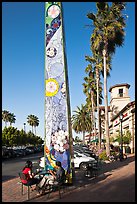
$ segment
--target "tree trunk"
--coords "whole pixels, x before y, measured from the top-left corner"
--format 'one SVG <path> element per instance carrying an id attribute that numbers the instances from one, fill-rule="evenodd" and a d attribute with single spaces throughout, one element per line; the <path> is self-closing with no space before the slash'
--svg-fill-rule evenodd
<path id="1" fill-rule="evenodd" d="M 91 112 L 91 122 L 92 122 L 91 127 L 90 140 L 90 144 L 91 142 L 91 138 L 93 135 L 93 109 Z"/>
<path id="2" fill-rule="evenodd" d="M 98 146 L 100 150 L 101 148 L 101 138 L 100 125 L 100 120 L 99 107 L 99 71 L 97 67 L 96 69 L 96 77 L 97 91 L 97 111 L 98 125 L 98 143 L 99 141 Z"/>
<path id="3" fill-rule="evenodd" d="M 108 157 L 110 154 L 110 148 L 109 133 L 109 128 L 108 113 L 108 103 L 107 88 L 107 78 L 106 63 L 106 49 L 104 49 L 103 52 L 104 70 L 104 96 L 105 112 L 105 128 L 106 144 L 106 153 Z"/>
<path id="4" fill-rule="evenodd" d="M 85 145 L 85 131 L 83 131 L 83 142 Z"/>
<path id="5" fill-rule="evenodd" d="M 94 94 L 92 90 L 91 91 L 91 98 L 92 108 L 92 112 L 93 116 L 92 120 L 94 132 L 94 138 L 95 140 L 96 132 L 96 127 L 95 118 L 95 114 L 94 101 L 94 96 L 93 98 Z"/>

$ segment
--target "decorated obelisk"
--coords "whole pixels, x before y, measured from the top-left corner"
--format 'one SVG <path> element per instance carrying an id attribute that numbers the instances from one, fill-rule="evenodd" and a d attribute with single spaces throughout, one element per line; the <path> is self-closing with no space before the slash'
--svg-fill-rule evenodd
<path id="1" fill-rule="evenodd" d="M 63 24 L 62 3 L 60 2 L 45 2 L 45 142 L 44 146 L 45 164 L 45 169 L 54 168 L 56 164 L 56 161 L 61 161 L 62 166 L 65 170 L 67 178 L 66 182 L 72 183 L 72 171 L 73 167 L 72 158 L 72 134 L 71 125 L 70 106 L 69 89 L 68 80 L 67 65 L 65 51 L 65 45 Z"/>

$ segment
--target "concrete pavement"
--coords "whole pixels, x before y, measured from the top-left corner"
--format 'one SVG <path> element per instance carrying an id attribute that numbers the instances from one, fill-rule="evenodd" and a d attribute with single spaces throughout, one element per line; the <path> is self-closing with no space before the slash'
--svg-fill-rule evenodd
<path id="1" fill-rule="evenodd" d="M 24 196 L 21 195 L 21 185 L 19 182 L 19 177 L 2 183 L 2 202 L 135 202 L 135 154 L 130 154 L 127 159 L 122 162 L 117 161 L 110 163 L 103 163 L 102 167 L 97 178 L 85 178 L 84 173 L 80 171 L 76 171 L 76 177 L 73 185 L 68 187 L 65 193 L 62 193 L 62 197 L 60 200 L 59 197 L 58 192 L 52 192 L 49 199 L 48 199 L 46 194 L 41 196 L 37 196 L 35 191 L 31 192 L 29 201 L 27 201 L 27 192 L 24 186 Z"/>

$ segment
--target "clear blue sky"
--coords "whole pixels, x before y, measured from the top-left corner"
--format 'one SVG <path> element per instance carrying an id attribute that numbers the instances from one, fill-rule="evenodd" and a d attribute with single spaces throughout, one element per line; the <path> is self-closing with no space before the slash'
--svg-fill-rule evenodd
<path id="1" fill-rule="evenodd" d="M 44 137 L 44 60 L 44 2 L 3 2 L 2 5 L 2 110 L 7 110 L 16 115 L 16 121 L 13 126 L 19 129 L 23 129 L 23 123 L 25 122 L 27 131 L 31 130 L 31 128 L 27 123 L 27 115 L 34 114 L 39 118 L 40 123 L 37 129 L 37 135 Z M 86 75 L 84 70 L 88 63 L 85 60 L 85 55 L 92 55 L 90 48 L 90 36 L 92 32 L 92 27 L 85 27 L 85 25 L 90 25 L 91 21 L 86 16 L 88 12 L 96 12 L 95 2 L 63 2 L 64 25 L 65 33 L 67 61 L 68 66 L 69 86 L 70 93 L 71 111 L 76 110 L 76 106 L 81 106 L 81 104 L 85 104 L 85 96 L 83 93 L 83 79 Z M 129 83 L 131 86 L 129 90 L 129 96 L 131 97 L 131 101 L 135 100 L 135 2 L 129 2 L 127 4 L 125 13 L 130 17 L 127 20 L 126 33 L 124 46 L 116 49 L 114 57 L 113 55 L 111 76 L 109 77 L 107 86 L 109 91 L 110 86 L 121 83 Z M 109 99 L 110 97 L 110 93 L 108 93 Z"/>

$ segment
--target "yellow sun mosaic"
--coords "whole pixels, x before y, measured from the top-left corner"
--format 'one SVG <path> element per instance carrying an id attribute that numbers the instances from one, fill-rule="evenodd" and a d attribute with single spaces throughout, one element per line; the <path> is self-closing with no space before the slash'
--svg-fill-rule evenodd
<path id="1" fill-rule="evenodd" d="M 46 96 L 51 97 L 55 96 L 57 93 L 59 89 L 59 85 L 57 81 L 55 79 L 51 78 L 50 78 L 46 80 Z"/>

